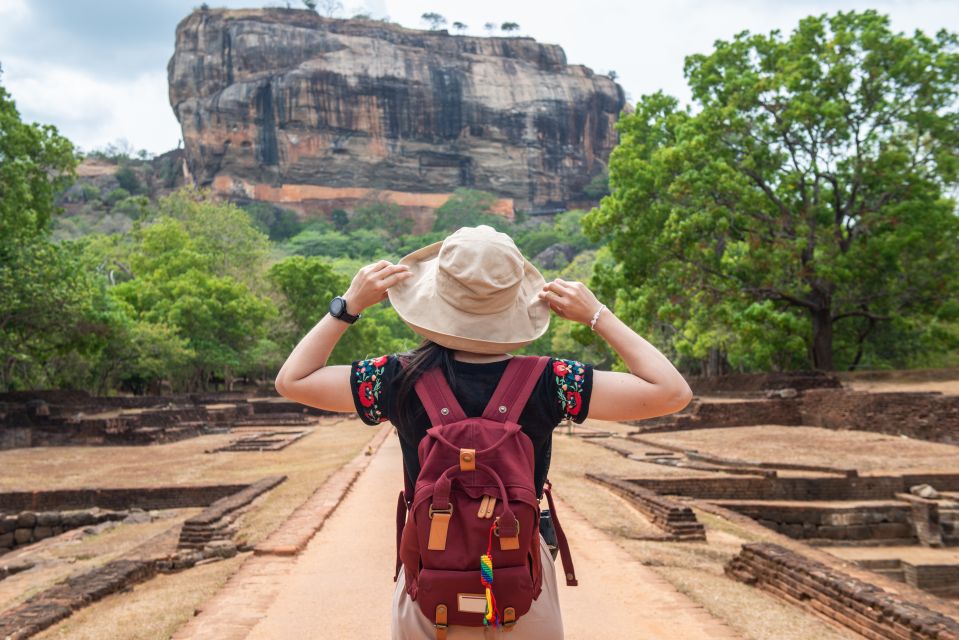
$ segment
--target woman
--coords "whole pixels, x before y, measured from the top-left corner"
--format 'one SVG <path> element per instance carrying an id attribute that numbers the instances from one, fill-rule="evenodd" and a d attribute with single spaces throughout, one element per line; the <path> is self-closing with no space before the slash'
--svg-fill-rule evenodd
<path id="1" fill-rule="evenodd" d="M 344 296 L 334 299 L 326 316 L 299 342 L 277 375 L 276 388 L 281 395 L 303 404 L 338 412 L 357 412 L 368 425 L 390 420 L 397 427 L 408 481 L 415 481 L 419 469 L 416 448 L 431 424 L 413 386 L 423 372 L 439 366 L 467 416 L 481 415 L 511 357 L 509 352 L 528 344 L 547 331 L 551 310 L 562 318 L 587 325 L 603 338 L 623 360 L 630 373 L 595 371 L 585 363 L 553 358 L 539 376 L 518 422 L 533 444 L 537 497 L 541 496 L 549 465 L 552 429 L 564 419 L 634 420 L 670 414 L 687 406 L 692 394 L 686 382 L 665 356 L 616 317 L 582 283 L 557 280 L 547 283 L 506 234 L 484 226 L 462 228 L 441 242 L 425 247 L 403 258 L 398 265 L 384 260 L 360 269 Z M 426 341 L 410 354 L 358 360 L 350 366 L 326 366 L 327 359 L 340 337 L 364 310 L 388 297 L 399 316 Z M 511 633 L 512 640 L 563 638 L 555 575 L 545 540 L 540 537 L 543 566 L 542 592 Z M 394 593 L 393 638 L 436 638 L 435 622 L 424 615 L 408 595 L 402 571 Z M 447 638 L 485 637 L 483 627 L 449 627 Z"/>

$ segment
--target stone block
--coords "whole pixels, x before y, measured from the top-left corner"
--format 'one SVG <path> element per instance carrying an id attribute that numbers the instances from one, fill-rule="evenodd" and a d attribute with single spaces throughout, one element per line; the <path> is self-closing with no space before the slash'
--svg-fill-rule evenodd
<path id="1" fill-rule="evenodd" d="M 88 510 L 78 510 L 74 511 L 66 511 L 61 514 L 61 524 L 66 528 L 72 528 L 94 524 L 97 520 L 93 513 Z"/>
<path id="2" fill-rule="evenodd" d="M 896 522 L 890 522 L 888 523 L 882 523 L 878 524 L 873 527 L 875 533 L 874 537 L 878 539 L 887 539 L 891 538 L 906 539 L 914 537 L 912 528 L 909 524 Z"/>
<path id="3" fill-rule="evenodd" d="M 0 519 L 0 534 L 5 534 L 11 532 L 16 528 L 17 518 L 16 516 L 2 516 Z"/>
<path id="4" fill-rule="evenodd" d="M 34 539 L 38 540 L 50 537 L 53 535 L 52 527 L 44 526 L 38 526 L 34 528 Z"/>
<path id="5" fill-rule="evenodd" d="M 29 511 L 25 511 L 18 514 L 16 523 L 18 528 L 28 528 L 36 525 L 36 513 Z"/>
<path id="6" fill-rule="evenodd" d="M 36 514 L 36 522 L 37 526 L 41 526 L 50 527 L 59 525 L 61 521 L 61 514 L 58 512 L 40 512 Z"/>
<path id="7" fill-rule="evenodd" d="M 0 534 L 0 548 L 11 548 L 14 543 L 14 532 L 11 532 Z"/>
<path id="8" fill-rule="evenodd" d="M 33 540 L 33 528 L 19 528 L 14 530 L 14 539 L 16 544 L 19 545 L 27 544 Z"/>

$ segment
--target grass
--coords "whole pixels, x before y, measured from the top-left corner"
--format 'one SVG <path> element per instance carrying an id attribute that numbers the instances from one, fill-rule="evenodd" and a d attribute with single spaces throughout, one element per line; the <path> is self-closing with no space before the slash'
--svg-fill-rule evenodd
<path id="1" fill-rule="evenodd" d="M 33 489 L 239 483 L 250 483 L 269 475 L 284 474 L 287 480 L 249 505 L 238 520 L 237 540 L 255 544 L 270 534 L 336 470 L 362 451 L 376 432 L 358 421 L 324 418 L 313 432 L 281 451 L 203 453 L 239 437 L 238 433 L 203 436 L 170 444 L 139 447 L 61 447 L 0 452 L 0 468 L 11 471 L 0 479 L 0 490 L 23 489 L 25 477 Z M 193 615 L 195 609 L 227 580 L 249 554 L 241 554 L 231 559 L 156 577 L 125 592 L 112 595 L 80 611 L 36 637 L 41 638 L 137 638 L 166 638 Z M 0 610 L 4 610 L 72 574 L 82 572 L 136 551 L 137 545 L 172 528 L 201 509 L 193 508 L 162 512 L 169 517 L 144 524 L 122 524 L 101 533 L 71 540 L 69 534 L 40 542 L 28 555 L 38 566 L 0 581 Z M 159 545 L 173 551 L 175 536 Z"/>
<path id="2" fill-rule="evenodd" d="M 624 509 L 625 502 L 601 486 L 583 479 L 583 474 L 588 470 L 623 476 L 650 475 L 660 468 L 629 460 L 615 453 L 576 438 L 568 437 L 559 429 L 554 437 L 551 473 L 558 494 L 592 524 L 610 535 L 618 537 L 620 545 L 639 562 L 651 568 L 676 588 L 748 640 L 850 640 L 860 637 L 828 623 L 801 609 L 788 605 L 768 594 L 725 577 L 722 566 L 739 551 L 743 543 L 761 540 L 756 534 L 711 514 L 696 512 L 707 529 L 707 542 L 680 543 L 629 539 L 637 535 L 663 534 L 638 512 L 628 507 Z M 663 472 L 674 471 L 664 466 Z"/>

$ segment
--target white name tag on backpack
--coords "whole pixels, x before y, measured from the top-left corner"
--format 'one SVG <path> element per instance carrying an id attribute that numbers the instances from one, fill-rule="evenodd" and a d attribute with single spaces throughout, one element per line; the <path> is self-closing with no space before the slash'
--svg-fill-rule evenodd
<path id="1" fill-rule="evenodd" d="M 458 612 L 465 612 L 485 614 L 486 610 L 486 599 L 484 594 L 466 594 L 460 593 L 458 596 Z"/>

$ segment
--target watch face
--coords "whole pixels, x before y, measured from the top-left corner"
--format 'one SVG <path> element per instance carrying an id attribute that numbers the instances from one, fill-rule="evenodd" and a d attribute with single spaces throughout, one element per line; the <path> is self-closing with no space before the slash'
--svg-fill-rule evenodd
<path id="1" fill-rule="evenodd" d="M 340 297 L 334 297 L 330 303 L 330 314 L 335 317 L 339 317 L 345 310 L 345 301 Z"/>

